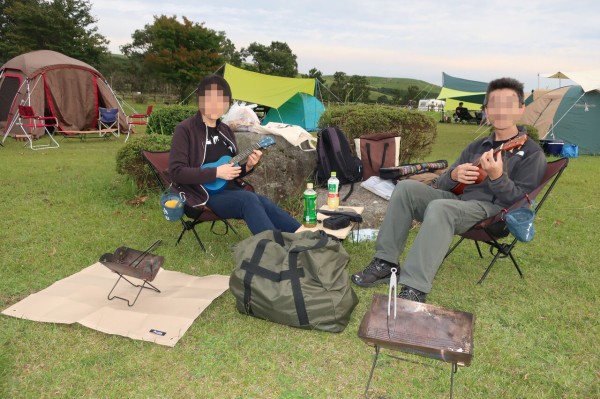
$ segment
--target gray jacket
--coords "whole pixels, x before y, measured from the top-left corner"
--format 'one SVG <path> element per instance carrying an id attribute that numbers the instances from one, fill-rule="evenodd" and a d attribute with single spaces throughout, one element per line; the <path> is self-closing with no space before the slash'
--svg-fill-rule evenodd
<path id="1" fill-rule="evenodd" d="M 522 147 L 507 151 L 502 151 L 504 174 L 493 182 L 487 178 L 479 184 L 466 185 L 460 198 L 465 201 L 472 200 L 488 201 L 504 208 L 509 206 L 521 199 L 540 184 L 546 167 L 545 155 L 539 145 L 529 138 Z M 452 190 L 459 183 L 451 178 L 451 172 L 459 165 L 466 163 L 472 163 L 478 160 L 483 153 L 493 148 L 494 133 L 468 145 L 457 160 L 436 181 L 437 188 L 448 191 Z M 519 126 L 519 136 L 525 135 L 527 131 Z"/>

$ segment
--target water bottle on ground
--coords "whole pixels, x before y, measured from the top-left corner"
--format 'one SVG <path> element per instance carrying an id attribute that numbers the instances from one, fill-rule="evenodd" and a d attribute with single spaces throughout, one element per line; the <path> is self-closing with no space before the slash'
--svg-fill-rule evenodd
<path id="1" fill-rule="evenodd" d="M 337 210 L 339 206 L 339 181 L 336 175 L 336 171 L 331 171 L 331 176 L 328 180 L 327 187 L 328 185 L 328 206 L 330 210 Z"/>
<path id="2" fill-rule="evenodd" d="M 313 183 L 307 183 L 307 187 L 303 195 L 304 208 L 303 217 L 303 225 L 306 227 L 315 227 L 317 224 L 317 215 L 316 206 L 317 194 L 313 187 Z"/>

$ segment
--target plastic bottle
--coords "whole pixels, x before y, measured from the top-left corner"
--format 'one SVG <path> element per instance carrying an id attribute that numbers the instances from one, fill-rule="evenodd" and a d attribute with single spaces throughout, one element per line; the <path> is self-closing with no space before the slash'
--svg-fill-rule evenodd
<path id="1" fill-rule="evenodd" d="M 317 194 L 313 187 L 313 183 L 307 183 L 307 187 L 303 195 L 304 208 L 303 217 L 303 225 L 306 227 L 315 227 L 317 224 L 317 215 L 316 206 Z"/>
<path id="2" fill-rule="evenodd" d="M 328 206 L 330 210 L 337 210 L 339 206 L 339 180 L 337 179 L 336 172 L 332 170 L 331 176 L 328 180 L 327 187 L 328 185 Z"/>

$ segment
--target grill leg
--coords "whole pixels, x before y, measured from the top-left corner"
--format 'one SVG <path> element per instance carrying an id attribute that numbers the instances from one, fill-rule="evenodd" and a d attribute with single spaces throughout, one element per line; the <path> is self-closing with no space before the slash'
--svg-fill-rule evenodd
<path id="1" fill-rule="evenodd" d="M 375 356 L 371 371 L 370 372 L 369 378 L 367 383 L 364 395 L 367 396 L 367 394 L 370 384 L 378 358 L 380 350 L 379 346 L 375 345 Z"/>
<path id="2" fill-rule="evenodd" d="M 450 399 L 454 398 L 453 397 L 453 388 L 454 378 L 454 374 L 456 374 L 458 370 L 458 364 L 456 363 L 452 363 L 451 366 L 451 376 L 450 395 Z"/>

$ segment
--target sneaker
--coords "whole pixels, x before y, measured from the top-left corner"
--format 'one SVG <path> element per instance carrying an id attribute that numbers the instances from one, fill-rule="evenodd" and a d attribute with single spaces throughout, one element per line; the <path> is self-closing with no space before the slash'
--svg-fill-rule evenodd
<path id="1" fill-rule="evenodd" d="M 352 275 L 352 281 L 357 285 L 363 287 L 372 287 L 380 284 L 389 283 L 392 266 L 397 268 L 397 264 L 392 263 L 378 258 L 373 258 L 370 264 L 361 272 Z"/>
<path id="2" fill-rule="evenodd" d="M 398 296 L 400 298 L 408 300 L 422 303 L 426 303 L 426 298 L 427 294 L 411 287 L 407 286 L 402 286 L 402 287 Z"/>

